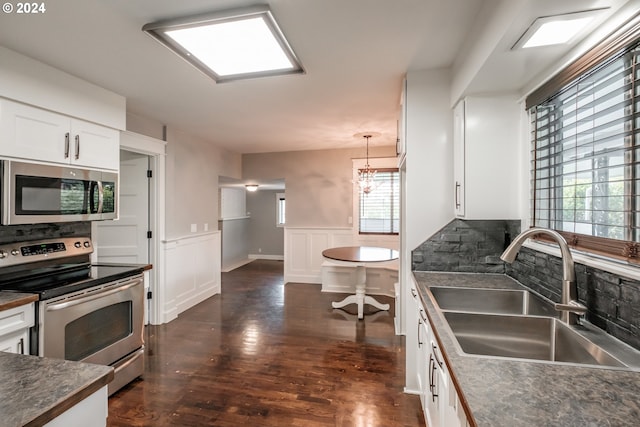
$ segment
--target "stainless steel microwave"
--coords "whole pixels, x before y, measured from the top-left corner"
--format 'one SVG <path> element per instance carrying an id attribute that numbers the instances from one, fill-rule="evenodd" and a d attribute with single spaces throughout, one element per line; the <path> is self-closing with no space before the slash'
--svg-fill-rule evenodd
<path id="1" fill-rule="evenodd" d="M 116 219 L 118 211 L 118 174 L 114 172 L 106 172 L 62 166 L 54 166 L 6 160 L 2 161 L 1 182 L 2 199 L 1 212 L 2 224 L 7 225 Z"/>

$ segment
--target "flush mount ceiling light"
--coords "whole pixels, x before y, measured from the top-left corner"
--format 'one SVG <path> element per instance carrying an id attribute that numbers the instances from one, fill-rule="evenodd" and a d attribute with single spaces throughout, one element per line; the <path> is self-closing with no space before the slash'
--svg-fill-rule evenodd
<path id="1" fill-rule="evenodd" d="M 257 6 L 249 8 L 232 10 L 152 23 L 144 25 L 142 30 L 217 82 L 276 75 L 303 73 L 303 68 L 276 22 L 270 10 L 265 6 Z"/>
<path id="2" fill-rule="evenodd" d="M 596 9 L 592 10 L 537 18 L 515 44 L 512 48 L 512 50 L 569 43 L 575 39 L 597 15 L 605 9 Z"/>
<path id="3" fill-rule="evenodd" d="M 248 184 L 250 185 L 245 185 L 246 191 L 253 192 L 257 191 L 259 186 L 256 184 Z"/>

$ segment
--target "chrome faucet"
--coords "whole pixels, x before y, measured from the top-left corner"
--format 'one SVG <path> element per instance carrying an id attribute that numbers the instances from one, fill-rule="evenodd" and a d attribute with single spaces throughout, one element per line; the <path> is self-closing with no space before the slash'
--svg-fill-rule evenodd
<path id="1" fill-rule="evenodd" d="M 531 228 L 518 235 L 502 254 L 500 258 L 504 261 L 509 263 L 513 263 L 519 250 L 526 239 L 535 234 L 543 234 L 552 238 L 560 247 L 563 271 L 562 290 L 562 298 L 561 303 L 554 304 L 554 308 L 561 313 L 561 321 L 571 325 L 577 324 L 579 320 L 579 316 L 586 314 L 587 308 L 577 301 L 577 286 L 575 280 L 575 271 L 573 259 L 566 240 L 557 232 L 553 230 L 541 228 Z"/>

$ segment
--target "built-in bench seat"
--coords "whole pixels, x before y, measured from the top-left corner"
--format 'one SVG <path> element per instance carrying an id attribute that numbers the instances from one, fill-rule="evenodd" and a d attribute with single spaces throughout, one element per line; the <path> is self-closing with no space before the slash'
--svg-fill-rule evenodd
<path id="1" fill-rule="evenodd" d="M 394 283 L 398 282 L 398 273 L 399 263 L 397 259 L 392 261 L 368 264 L 366 270 L 366 294 L 371 295 L 383 295 L 395 298 L 396 294 L 394 287 Z M 355 265 L 350 265 L 343 263 L 336 263 L 326 259 L 321 266 L 322 288 L 322 292 L 349 293 L 354 293 L 356 280 Z"/>

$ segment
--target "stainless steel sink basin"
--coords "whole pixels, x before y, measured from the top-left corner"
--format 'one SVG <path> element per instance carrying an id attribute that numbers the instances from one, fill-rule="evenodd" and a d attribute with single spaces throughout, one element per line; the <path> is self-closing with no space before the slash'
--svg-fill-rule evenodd
<path id="1" fill-rule="evenodd" d="M 437 304 L 441 310 L 480 313 L 507 314 L 515 314 L 559 317 L 559 313 L 553 308 L 553 303 L 525 290 L 489 289 L 442 287 L 434 286 L 429 288 Z"/>
<path id="2" fill-rule="evenodd" d="M 548 317 L 516 316 L 452 312 L 443 313 L 463 352 L 470 354 L 582 364 L 624 368 L 626 365 L 557 319 Z"/>

